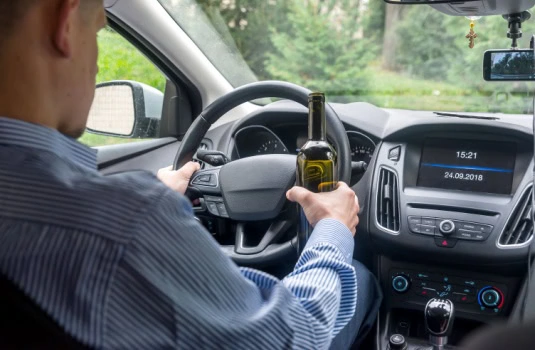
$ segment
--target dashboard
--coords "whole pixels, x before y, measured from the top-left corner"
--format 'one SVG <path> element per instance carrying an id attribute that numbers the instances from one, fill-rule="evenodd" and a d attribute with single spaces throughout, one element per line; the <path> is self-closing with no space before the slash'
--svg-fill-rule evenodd
<path id="1" fill-rule="evenodd" d="M 533 227 L 531 218 L 533 175 L 533 144 L 532 117 L 522 115 L 478 114 L 473 118 L 451 114 L 446 117 L 425 111 L 393 110 L 381 109 L 367 103 L 331 104 L 346 128 L 353 162 L 365 162 L 369 166 L 364 174 L 353 174 L 351 185 L 358 196 L 361 208 L 355 246 L 361 259 L 370 255 L 384 291 L 387 310 L 402 309 L 422 310 L 430 297 L 451 298 L 455 303 L 460 317 L 485 323 L 491 317 L 506 317 L 514 309 L 525 271 L 529 246 L 533 238 Z M 209 131 L 207 135 L 215 147 L 236 159 L 265 154 L 296 154 L 307 139 L 307 109 L 293 102 L 279 101 L 262 108 L 241 119 L 223 124 Z"/>

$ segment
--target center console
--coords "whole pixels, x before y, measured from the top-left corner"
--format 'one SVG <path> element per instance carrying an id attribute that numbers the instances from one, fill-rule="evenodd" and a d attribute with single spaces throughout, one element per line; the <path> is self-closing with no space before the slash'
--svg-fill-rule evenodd
<path id="1" fill-rule="evenodd" d="M 452 331 L 450 344 L 454 345 L 468 333 L 484 324 L 506 318 L 514 305 L 527 261 L 527 251 L 533 235 L 533 226 L 531 218 L 532 188 L 532 143 L 530 135 L 516 134 L 506 135 L 489 132 L 472 133 L 468 130 L 449 130 L 426 132 L 420 132 L 396 140 L 384 141 L 377 151 L 374 168 L 372 196 L 368 207 L 370 215 L 368 222 L 370 237 L 380 254 L 376 265 L 384 293 L 384 305 L 379 320 L 381 349 L 386 348 L 392 336 L 397 334 L 425 346 L 428 337 L 424 320 L 424 309 L 429 301 L 436 298 L 448 300 L 455 306 L 456 324 Z"/>

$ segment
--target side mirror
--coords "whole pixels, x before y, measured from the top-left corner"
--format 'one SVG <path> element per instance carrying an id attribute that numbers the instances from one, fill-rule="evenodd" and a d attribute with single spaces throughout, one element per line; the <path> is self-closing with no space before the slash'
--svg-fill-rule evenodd
<path id="1" fill-rule="evenodd" d="M 135 138 L 149 138 L 158 137 L 161 118 L 164 100 L 164 96 L 160 91 L 145 84 L 133 81 L 111 81 L 96 85 L 95 96 L 89 115 L 87 125 L 87 132 L 109 136 Z"/>

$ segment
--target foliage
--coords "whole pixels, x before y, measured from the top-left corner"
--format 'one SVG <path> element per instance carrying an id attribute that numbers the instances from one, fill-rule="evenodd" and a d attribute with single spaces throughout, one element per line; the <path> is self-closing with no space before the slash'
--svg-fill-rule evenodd
<path id="1" fill-rule="evenodd" d="M 98 41 L 99 45 L 99 72 L 97 76 L 97 83 L 113 80 L 133 80 L 144 83 L 164 92 L 166 81 L 165 77 L 146 57 L 141 54 L 139 50 L 110 28 L 106 28 L 99 33 Z"/>
<path id="2" fill-rule="evenodd" d="M 378 46 L 382 43 L 384 33 L 385 23 L 385 15 L 386 17 L 385 6 L 386 6 L 384 1 L 376 1 L 372 0 L 368 2 L 366 15 L 361 17 L 362 21 L 364 37 L 367 38 L 373 42 Z"/>
<path id="3" fill-rule="evenodd" d="M 141 54 L 139 50 L 110 28 L 106 28 L 99 33 L 98 41 L 99 47 L 99 72 L 97 76 L 97 83 L 115 80 L 133 80 L 147 84 L 164 92 L 166 81 L 165 77 L 146 57 Z M 78 140 L 90 147 L 138 141 L 140 139 L 130 139 L 86 133 Z"/>
<path id="4" fill-rule="evenodd" d="M 274 27 L 285 32 L 291 28 L 286 15 L 289 9 L 289 2 L 285 0 L 260 1 L 256 0 L 238 0 L 232 2 L 217 0 L 199 0 L 197 1 L 219 33 L 229 33 L 221 36 L 229 47 L 236 46 L 244 59 L 252 69 L 259 80 L 271 79 L 265 69 L 266 53 L 275 49 L 270 36 L 270 29 Z"/>
<path id="5" fill-rule="evenodd" d="M 396 58 L 396 64 L 399 70 L 403 70 L 409 74 L 428 79 L 444 80 L 444 72 L 448 72 L 452 66 L 458 64 L 457 58 L 462 55 L 462 50 L 455 45 L 451 45 L 458 36 L 450 30 L 452 23 L 456 18 L 452 17 L 447 17 L 430 7 L 414 6 L 408 12 L 405 16 L 405 20 L 398 25 L 398 35 L 400 42 L 397 47 Z"/>
<path id="6" fill-rule="evenodd" d="M 358 38 L 358 24 L 355 20 L 358 16 L 358 1 L 345 0 L 346 7 L 340 7 L 335 12 L 336 1 L 326 2 L 312 0 L 304 3 L 292 0 L 288 17 L 291 27 L 291 32 L 278 31 L 275 27 L 272 31 L 271 39 L 276 51 L 267 54 L 267 71 L 273 79 L 289 81 L 313 90 L 322 90 L 334 97 L 352 95 L 357 91 L 366 90 L 367 84 L 367 78 L 363 73 L 372 56 L 367 48 L 368 41 L 363 38 Z M 343 12 L 346 8 L 353 11 Z"/>

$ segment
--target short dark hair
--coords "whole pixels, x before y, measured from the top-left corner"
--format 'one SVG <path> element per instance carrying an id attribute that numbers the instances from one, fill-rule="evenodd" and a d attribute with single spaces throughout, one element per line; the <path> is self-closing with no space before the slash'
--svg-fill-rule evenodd
<path id="1" fill-rule="evenodd" d="M 44 1 L 42 0 L 0 0 L 0 43 L 7 35 L 11 34 L 16 25 L 29 9 L 39 1 Z M 101 4 L 103 3 L 103 0 L 81 0 L 82 6 Z"/>
<path id="2" fill-rule="evenodd" d="M 0 0 L 0 36 L 4 37 L 8 34 L 13 30 L 17 23 L 25 14 L 28 9 L 35 4 L 38 0 Z"/>

